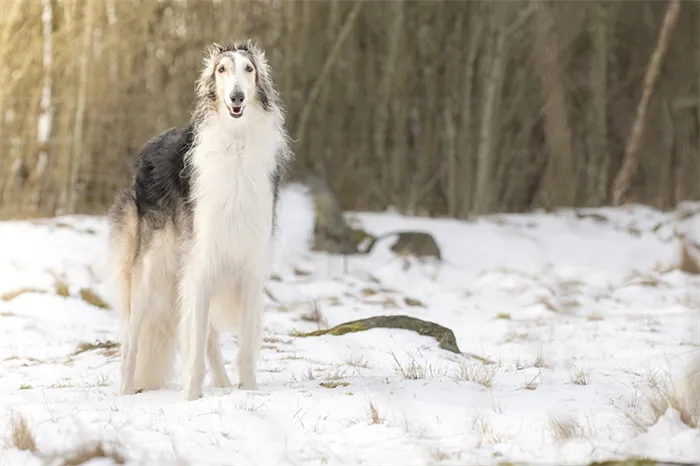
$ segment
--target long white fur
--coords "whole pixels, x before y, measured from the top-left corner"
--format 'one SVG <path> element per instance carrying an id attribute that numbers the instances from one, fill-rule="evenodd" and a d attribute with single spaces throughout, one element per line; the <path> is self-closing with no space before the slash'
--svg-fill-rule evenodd
<path id="1" fill-rule="evenodd" d="M 176 305 L 176 275 L 179 265 L 179 259 L 176 253 L 178 246 L 172 230 L 163 230 L 153 238 L 152 246 L 145 253 L 140 266 L 126 272 L 132 275 L 125 280 L 118 280 L 121 286 L 128 284 L 130 290 L 121 290 L 120 295 L 125 302 L 120 303 L 126 326 L 122 335 L 121 394 L 133 393 L 136 384 L 141 389 L 159 389 L 170 377 L 172 369 L 172 359 L 177 331 L 178 317 Z"/>
<path id="2" fill-rule="evenodd" d="M 242 74 L 237 70 L 235 79 L 227 81 L 219 89 L 218 109 L 199 124 L 195 144 L 188 160 L 193 170 L 192 198 L 194 202 L 192 239 L 184 258 L 179 292 L 182 312 L 183 388 L 186 400 L 201 398 L 207 349 L 214 353 L 209 359 L 215 379 L 224 379 L 225 372 L 218 348 L 218 329 L 237 326 L 239 350 L 237 360 L 240 388 L 257 390 L 256 367 L 262 335 L 263 317 L 262 296 L 272 257 L 273 193 L 271 175 L 277 165 L 276 157 L 285 144 L 285 136 L 276 113 L 265 113 L 254 101 L 255 88 L 240 82 Z M 229 115 L 226 100 L 236 86 L 247 94 L 243 117 L 235 119 Z"/>
<path id="3" fill-rule="evenodd" d="M 143 389 L 160 389 L 171 379 L 174 348 L 177 337 L 177 327 L 180 319 L 177 296 L 177 284 L 182 258 L 183 244 L 173 228 L 166 228 L 156 233 L 138 266 L 132 267 L 123 258 L 129 254 L 128 247 L 120 236 L 113 238 L 112 261 L 119 291 L 121 314 L 126 325 L 122 337 L 122 356 L 120 394 L 133 394 L 136 387 Z M 219 331 L 211 327 L 207 347 L 214 385 L 218 387 L 224 387 L 232 385 L 224 368 L 219 342 Z"/>

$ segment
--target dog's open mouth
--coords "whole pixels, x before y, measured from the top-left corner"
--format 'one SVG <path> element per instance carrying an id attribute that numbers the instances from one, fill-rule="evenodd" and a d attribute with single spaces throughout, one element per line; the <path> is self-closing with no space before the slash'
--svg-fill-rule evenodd
<path id="1" fill-rule="evenodd" d="M 243 113 L 243 107 L 241 106 L 234 106 L 230 109 L 230 113 L 232 117 L 237 118 L 241 117 Z"/>

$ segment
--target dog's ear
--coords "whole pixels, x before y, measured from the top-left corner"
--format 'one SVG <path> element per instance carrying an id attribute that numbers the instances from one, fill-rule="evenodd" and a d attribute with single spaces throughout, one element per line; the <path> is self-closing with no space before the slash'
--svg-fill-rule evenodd
<path id="1" fill-rule="evenodd" d="M 225 50 L 225 45 L 217 43 L 212 43 L 204 50 L 202 64 L 203 65 L 199 76 L 195 84 L 195 90 L 196 94 L 199 98 L 203 98 L 207 97 L 211 99 L 215 98 L 215 93 L 213 87 L 213 77 L 215 64 L 215 58 Z"/>
<path id="2" fill-rule="evenodd" d="M 269 79 L 270 72 L 269 65 L 265 52 L 255 43 L 250 40 L 248 40 L 250 47 L 250 52 L 256 65 L 259 69 L 259 73 L 262 74 L 265 79 Z"/>
<path id="3" fill-rule="evenodd" d="M 215 56 L 223 52 L 224 48 L 225 47 L 221 44 L 217 43 L 212 43 L 205 49 L 204 54 L 204 59 L 206 60 L 210 60 Z"/>

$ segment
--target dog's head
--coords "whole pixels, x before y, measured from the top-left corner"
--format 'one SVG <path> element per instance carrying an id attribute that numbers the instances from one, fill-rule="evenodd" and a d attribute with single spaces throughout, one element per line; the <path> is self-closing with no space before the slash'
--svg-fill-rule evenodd
<path id="1" fill-rule="evenodd" d="M 271 97 L 274 91 L 271 82 L 269 66 L 263 51 L 250 41 L 225 44 L 213 44 L 206 50 L 203 69 L 197 84 L 197 94 L 199 99 L 208 100 L 219 114 L 226 114 L 234 119 L 245 119 L 245 115 L 252 110 L 271 111 Z"/>

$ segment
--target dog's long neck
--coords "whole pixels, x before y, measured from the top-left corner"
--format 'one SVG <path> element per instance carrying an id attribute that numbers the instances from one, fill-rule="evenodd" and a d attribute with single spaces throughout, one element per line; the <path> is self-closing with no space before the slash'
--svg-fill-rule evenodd
<path id="1" fill-rule="evenodd" d="M 196 127 L 194 145 L 189 158 L 192 170 L 191 199 L 193 206 L 193 233 L 196 243 L 223 267 L 230 267 L 232 263 L 240 265 L 262 276 L 266 273 L 269 256 L 269 243 L 272 236 L 275 195 L 273 177 L 276 167 L 280 136 L 278 128 L 274 123 L 274 119 L 260 115 L 248 114 L 243 121 L 231 122 L 231 116 L 213 116 Z"/>
<path id="2" fill-rule="evenodd" d="M 277 155 L 284 143 L 284 139 L 272 115 L 250 107 L 244 121 L 238 121 L 223 112 L 212 113 L 195 125 L 195 142 L 188 161 L 193 169 L 194 195 L 198 197 L 205 195 L 215 184 L 217 191 L 229 185 L 233 189 L 242 182 L 249 184 L 254 181 L 265 179 L 263 175 L 268 176 L 276 169 Z"/>

